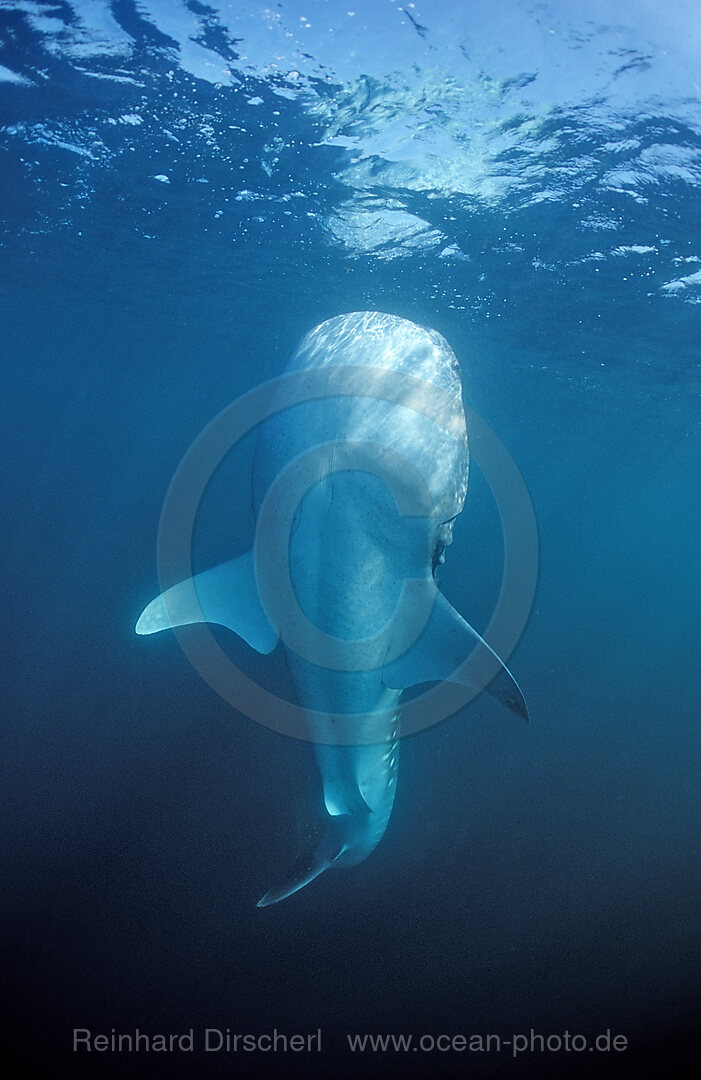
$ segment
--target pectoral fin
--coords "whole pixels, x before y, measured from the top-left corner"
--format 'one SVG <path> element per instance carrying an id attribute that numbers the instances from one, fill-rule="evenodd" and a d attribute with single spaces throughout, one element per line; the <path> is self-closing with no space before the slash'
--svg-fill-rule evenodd
<path id="1" fill-rule="evenodd" d="M 177 626 L 203 622 L 215 623 L 229 628 L 260 653 L 266 654 L 274 651 L 278 638 L 263 610 L 259 597 L 254 574 L 253 551 L 196 575 L 169 588 L 148 605 L 136 623 L 136 634 L 146 635 Z"/>
<path id="2" fill-rule="evenodd" d="M 390 688 L 400 690 L 427 682 L 444 681 L 455 682 L 476 689 L 483 689 L 523 719 L 528 720 L 528 709 L 520 688 L 507 668 L 494 651 L 448 602 L 437 590 L 431 615 L 419 639 L 403 654 L 386 666 L 383 672 L 384 683 Z M 464 663 L 471 655 L 471 663 L 464 669 Z"/>

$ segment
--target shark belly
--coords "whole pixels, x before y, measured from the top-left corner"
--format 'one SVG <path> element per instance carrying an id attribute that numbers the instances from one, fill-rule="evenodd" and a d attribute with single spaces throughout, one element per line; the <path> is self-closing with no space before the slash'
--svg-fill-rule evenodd
<path id="1" fill-rule="evenodd" d="M 398 569 L 401 553 L 377 539 L 396 522 L 396 509 L 386 502 L 386 491 L 373 477 L 355 473 L 344 473 L 323 479 L 305 499 L 297 517 L 290 546 L 290 575 L 311 623 L 343 642 L 378 634 L 372 659 L 374 670 L 352 671 L 331 670 L 305 660 L 287 649 L 287 660 L 300 704 L 310 710 L 309 730 L 321 779 L 325 809 L 331 817 L 344 818 L 344 840 L 333 864 L 337 867 L 359 863 L 371 853 L 383 837 L 393 808 L 397 781 L 400 691 L 386 687 L 382 678 L 382 667 L 389 643 L 382 627 L 389 627 L 401 585 Z M 373 531 L 368 531 L 357 508 L 373 505 Z M 344 734 L 336 731 L 338 713 L 349 715 Z"/>

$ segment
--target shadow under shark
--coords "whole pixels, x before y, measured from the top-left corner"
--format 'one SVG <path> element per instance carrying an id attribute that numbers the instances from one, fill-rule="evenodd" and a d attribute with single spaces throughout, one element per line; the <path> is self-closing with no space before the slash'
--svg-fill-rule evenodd
<path id="1" fill-rule="evenodd" d="M 259 430 L 253 465 L 253 494 L 257 520 L 255 549 L 167 590 L 148 605 L 137 622 L 136 633 L 144 635 L 202 620 L 228 627 L 261 653 L 270 653 L 281 640 L 305 722 L 304 737 L 313 742 L 323 787 L 327 826 L 315 851 L 301 857 L 259 903 L 262 908 L 292 895 L 325 870 L 358 864 L 374 850 L 385 832 L 395 798 L 403 691 L 420 683 L 464 679 L 457 670 L 476 646 L 496 654 L 440 593 L 435 577 L 467 493 L 469 453 L 459 365 L 443 336 L 397 316 L 375 312 L 358 312 L 331 318 L 304 336 L 286 371 L 313 370 L 328 378 L 354 372 L 358 392 L 314 397 L 286 407 L 283 396 Z M 523 695 L 508 669 L 496 656 L 497 674 L 485 689 L 519 716 L 529 718 Z M 389 373 L 395 382 L 390 401 L 382 388 Z"/>

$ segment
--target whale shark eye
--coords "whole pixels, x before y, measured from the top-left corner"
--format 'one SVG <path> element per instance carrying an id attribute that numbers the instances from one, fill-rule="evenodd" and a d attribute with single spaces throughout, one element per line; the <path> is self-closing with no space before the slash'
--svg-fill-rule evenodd
<path id="1" fill-rule="evenodd" d="M 435 578 L 438 566 L 445 562 L 445 544 L 439 541 L 435 546 L 432 558 L 432 573 Z"/>
<path id="2" fill-rule="evenodd" d="M 447 546 L 452 543 L 453 535 L 453 525 L 458 516 L 457 514 L 440 524 L 438 531 L 437 539 L 432 558 L 432 573 L 435 578 L 438 566 L 445 562 L 445 551 Z"/>

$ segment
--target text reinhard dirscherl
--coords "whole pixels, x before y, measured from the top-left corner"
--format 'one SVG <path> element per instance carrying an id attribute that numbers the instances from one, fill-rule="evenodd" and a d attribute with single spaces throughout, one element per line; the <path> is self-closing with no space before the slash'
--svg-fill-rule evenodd
<path id="1" fill-rule="evenodd" d="M 321 1052 L 321 1028 L 314 1033 L 298 1034 L 287 1034 L 274 1029 L 270 1032 L 254 1035 L 233 1032 L 228 1028 L 207 1027 L 196 1033 L 194 1027 L 183 1033 L 148 1033 L 137 1028 L 130 1032 L 117 1032 L 113 1028 L 109 1034 L 95 1033 L 86 1028 L 73 1028 L 73 1050 L 77 1052 L 193 1052 L 198 1049 L 207 1052 L 311 1052 Z"/>
<path id="2" fill-rule="evenodd" d="M 594 1051 L 599 1053 L 620 1052 L 628 1048 L 627 1037 L 608 1030 L 593 1037 L 567 1032 L 544 1035 L 531 1028 L 528 1034 L 514 1034 L 509 1037 L 492 1034 L 415 1035 L 401 1034 L 346 1034 L 347 1049 L 352 1053 L 399 1053 L 412 1050 L 427 1053 L 435 1052 L 506 1053 L 515 1058 L 523 1053 L 548 1053 Z M 137 1028 L 129 1032 L 94 1033 L 88 1028 L 73 1028 L 73 1051 L 78 1052 L 214 1052 L 234 1053 L 269 1052 L 322 1052 L 322 1029 L 312 1033 L 287 1034 L 276 1029 L 260 1034 L 241 1034 L 225 1028 L 206 1027 L 196 1033 L 194 1027 L 183 1033 L 148 1033 Z"/>

